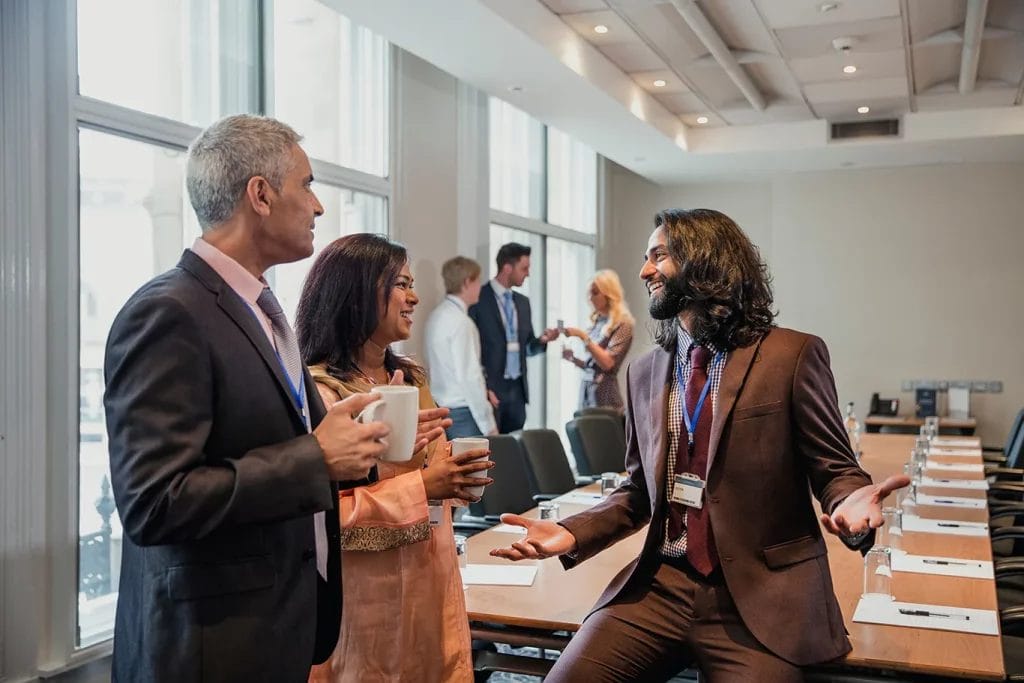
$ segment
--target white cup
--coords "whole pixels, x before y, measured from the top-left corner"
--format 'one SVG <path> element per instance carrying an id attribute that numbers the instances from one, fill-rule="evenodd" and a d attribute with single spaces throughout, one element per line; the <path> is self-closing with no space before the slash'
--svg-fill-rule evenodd
<path id="1" fill-rule="evenodd" d="M 388 448 L 379 460 L 390 462 L 407 462 L 412 458 L 416 437 L 419 407 L 419 388 L 405 385 L 396 386 L 383 385 L 374 387 L 371 393 L 378 394 L 380 398 L 366 406 L 357 418 L 360 423 L 383 422 L 389 426 L 390 434 L 384 441 Z"/>
<path id="2" fill-rule="evenodd" d="M 489 443 L 488 439 L 481 437 L 460 437 L 451 440 L 451 452 L 453 456 L 477 449 L 485 449 L 489 450 Z M 483 495 L 485 486 L 474 486 L 472 487 L 464 487 L 464 491 L 472 496 L 479 497 Z M 484 478 L 488 476 L 488 470 L 486 470 L 469 473 L 468 476 L 480 478 Z M 484 455 L 469 462 L 486 461 L 489 456 Z"/>

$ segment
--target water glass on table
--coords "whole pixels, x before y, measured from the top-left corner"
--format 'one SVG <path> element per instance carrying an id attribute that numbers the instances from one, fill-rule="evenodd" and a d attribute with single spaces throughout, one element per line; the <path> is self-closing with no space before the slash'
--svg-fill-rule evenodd
<path id="1" fill-rule="evenodd" d="M 619 487 L 620 483 L 620 478 L 618 474 L 614 472 L 606 472 L 601 474 L 601 495 L 605 497 Z"/>
<path id="2" fill-rule="evenodd" d="M 896 507 L 886 507 L 882 509 L 883 522 L 882 526 L 877 529 L 876 534 L 875 547 L 888 547 L 893 553 L 902 552 L 902 510 Z"/>
<path id="3" fill-rule="evenodd" d="M 864 557 L 864 573 L 862 599 L 867 600 L 887 602 L 894 600 L 891 582 L 892 577 L 891 558 L 891 552 L 889 548 L 875 545 Z"/>
<path id="4" fill-rule="evenodd" d="M 552 501 L 543 501 L 538 504 L 538 519 L 557 522 L 559 519 L 559 504 Z"/>

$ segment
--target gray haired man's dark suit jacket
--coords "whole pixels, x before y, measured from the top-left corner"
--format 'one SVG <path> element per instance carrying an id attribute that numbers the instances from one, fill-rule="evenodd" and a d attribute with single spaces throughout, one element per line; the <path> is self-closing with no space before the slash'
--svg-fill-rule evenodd
<path id="1" fill-rule="evenodd" d="M 132 296 L 116 318 L 109 335 L 105 363 L 105 398 L 113 490 L 125 533 L 114 639 L 113 679 L 124 683 L 206 681 L 305 681 L 312 663 L 326 659 L 336 645 L 341 611 L 340 552 L 336 485 L 331 483 L 318 442 L 306 430 L 274 350 L 252 311 L 208 264 L 188 250 L 175 268 L 153 279 Z M 316 569 L 313 513 L 326 510 L 329 550 L 328 581 L 321 580 Z M 323 418 L 324 408 L 308 372 L 303 375 L 313 426 Z"/>

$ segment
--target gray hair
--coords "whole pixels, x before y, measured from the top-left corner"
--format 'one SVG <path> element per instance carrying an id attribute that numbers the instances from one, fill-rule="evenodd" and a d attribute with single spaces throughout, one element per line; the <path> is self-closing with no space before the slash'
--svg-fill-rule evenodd
<path id="1" fill-rule="evenodd" d="M 250 179 L 255 176 L 262 176 L 276 189 L 280 189 L 291 164 L 291 147 L 303 139 L 289 125 L 268 117 L 240 114 L 223 118 L 206 128 L 189 146 L 186 175 L 186 184 L 191 204 L 204 231 L 228 220 L 233 213 Z"/>

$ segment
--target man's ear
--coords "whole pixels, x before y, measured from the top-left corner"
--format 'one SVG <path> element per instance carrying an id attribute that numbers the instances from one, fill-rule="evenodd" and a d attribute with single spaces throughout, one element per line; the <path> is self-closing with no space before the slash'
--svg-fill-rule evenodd
<path id="1" fill-rule="evenodd" d="M 265 217 L 269 216 L 273 197 L 273 189 L 268 181 L 263 176 L 253 176 L 249 180 L 246 186 L 245 197 L 254 212 L 258 215 Z"/>

